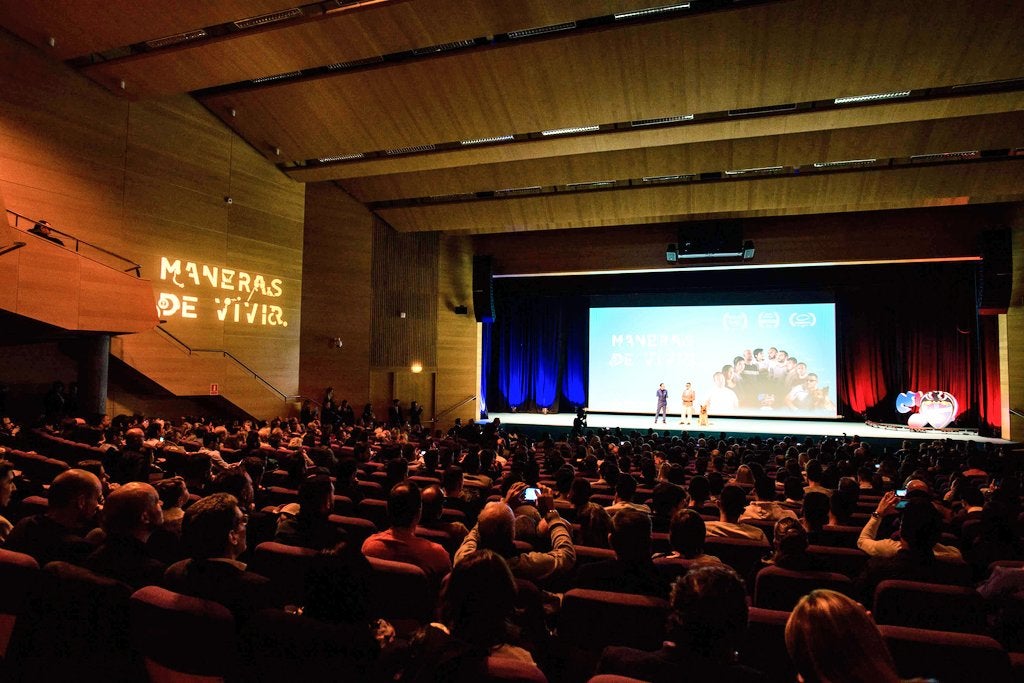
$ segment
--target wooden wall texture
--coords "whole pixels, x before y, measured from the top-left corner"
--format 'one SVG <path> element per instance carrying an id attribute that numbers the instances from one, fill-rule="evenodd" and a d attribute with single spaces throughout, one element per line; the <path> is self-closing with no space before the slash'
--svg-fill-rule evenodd
<path id="1" fill-rule="evenodd" d="M 154 303 L 165 293 L 176 296 L 179 306 L 163 308 L 164 327 L 193 348 L 227 349 L 286 395 L 298 392 L 303 233 L 304 186 L 285 177 L 193 100 L 185 96 L 135 104 L 117 98 L 0 31 L 0 60 L 9 66 L 0 75 L 0 183 L 7 208 L 35 218 L 46 218 L 57 228 L 121 254 L 143 265 L 142 275 L 154 282 Z M 172 392 L 183 395 L 207 395 L 211 384 L 218 384 L 221 394 L 261 417 L 289 411 L 292 406 L 219 354 L 189 355 L 154 331 L 118 338 L 112 351 Z M 160 266 L 163 259 L 181 263 L 180 288 Z M 218 269 L 217 286 L 207 281 L 202 267 Z M 199 284 L 186 277 L 188 262 L 196 264 Z M 241 272 L 249 275 L 249 291 L 240 290 Z M 186 296 L 194 298 L 195 311 L 180 307 Z M 256 275 L 263 277 L 267 287 L 253 292 Z M 220 280 L 222 268 L 232 271 L 230 285 Z M 223 321 L 218 314 L 230 296 Z"/>

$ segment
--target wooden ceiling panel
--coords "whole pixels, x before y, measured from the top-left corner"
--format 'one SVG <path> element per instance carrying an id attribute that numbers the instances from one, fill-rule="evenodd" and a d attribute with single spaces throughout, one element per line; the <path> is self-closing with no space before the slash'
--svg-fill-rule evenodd
<path id="1" fill-rule="evenodd" d="M 45 49 L 57 59 L 67 59 L 200 28 L 292 8 L 303 3 L 299 0 L 179 0 L 166 1 L 146 0 L 101 0 L 97 1 L 65 0 L 13 0 L 0 3 L 0 24 L 29 42 Z M 50 36 L 56 39 L 52 49 L 47 43 Z"/>
<path id="2" fill-rule="evenodd" d="M 622 180 L 653 176 L 700 173 L 771 166 L 798 166 L 819 162 L 874 158 L 901 158 L 921 154 L 1013 148 L 1024 143 L 1024 111 L 1010 113 L 920 122 L 902 123 L 702 142 L 681 145 L 562 156 L 543 159 L 472 166 L 419 173 L 405 173 L 341 181 L 342 186 L 359 201 L 368 202 L 535 186 L 545 186 L 604 180 Z"/>
<path id="3" fill-rule="evenodd" d="M 400 231 L 464 230 L 476 233 L 505 232 L 666 222 L 720 214 L 822 213 L 984 202 L 1024 200 L 1024 163 L 1013 161 L 810 175 L 573 193 L 377 210 L 379 216 Z"/>
<path id="4" fill-rule="evenodd" d="M 93 65 L 82 71 L 114 91 L 122 80 L 129 84 L 130 96 L 144 97 L 186 92 L 272 75 L 411 50 L 419 48 L 599 16 L 650 6 L 652 0 L 575 0 L 570 3 L 552 3 L 545 0 L 520 0 L 514 3 L 471 3 L 464 0 L 417 0 L 413 2 L 390 2 L 353 11 L 344 11 L 270 31 L 249 32 L 230 37 Z"/>
<path id="5" fill-rule="evenodd" d="M 859 2 L 798 0 L 734 11 L 599 31 L 513 46 L 479 50 L 320 79 L 207 97 L 203 101 L 253 144 L 281 147 L 285 159 L 294 160 L 565 127 L 823 99 L 834 97 L 1012 78 L 1024 73 L 1024 42 L 1016 39 L 1016 26 L 1024 24 L 1024 3 L 934 3 L 921 0 L 893 3 L 882 0 Z M 986 41 L 964 41 L 962 36 L 985 32 Z M 240 114 L 234 120 L 226 113 L 234 107 Z"/>
<path id="6" fill-rule="evenodd" d="M 969 97 L 896 103 L 849 109 L 839 108 L 788 116 L 744 118 L 704 124 L 662 128 L 641 128 L 600 135 L 547 139 L 488 147 L 472 147 L 421 155 L 389 157 L 325 166 L 297 167 L 287 171 L 288 175 L 301 182 L 354 179 L 395 174 L 407 174 L 563 156 L 686 144 L 700 142 L 837 129 L 1012 112 L 1024 110 L 1024 93 L 1012 92 Z"/>

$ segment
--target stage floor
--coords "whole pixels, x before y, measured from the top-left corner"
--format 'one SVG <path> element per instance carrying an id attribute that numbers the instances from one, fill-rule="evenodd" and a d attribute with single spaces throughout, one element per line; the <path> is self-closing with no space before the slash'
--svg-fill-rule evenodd
<path id="1" fill-rule="evenodd" d="M 867 440 L 926 440 L 947 439 L 1002 444 L 1013 443 L 999 438 L 980 437 L 975 430 L 942 431 L 938 430 L 914 430 L 899 425 L 875 426 L 864 423 L 839 420 L 802 420 L 713 417 L 708 426 L 699 427 L 695 417 L 691 426 L 680 424 L 678 415 L 669 417 L 667 424 L 654 423 L 651 415 L 588 413 L 587 428 L 610 428 L 619 427 L 625 430 L 646 430 L 651 427 L 660 432 L 674 434 L 687 430 L 692 434 L 716 435 L 722 432 L 732 435 L 793 436 L 810 437 L 857 435 Z M 499 418 L 504 425 L 518 425 L 545 428 L 560 432 L 571 428 L 575 415 L 568 413 L 549 414 L 529 413 L 489 413 L 489 419 Z"/>

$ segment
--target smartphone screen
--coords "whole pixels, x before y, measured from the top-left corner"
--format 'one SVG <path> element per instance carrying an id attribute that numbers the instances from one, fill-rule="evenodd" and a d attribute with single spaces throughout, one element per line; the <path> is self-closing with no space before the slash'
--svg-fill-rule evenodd
<path id="1" fill-rule="evenodd" d="M 526 488 L 523 493 L 523 497 L 525 501 L 534 502 L 537 500 L 540 494 L 540 488 Z"/>
<path id="2" fill-rule="evenodd" d="M 898 498 L 902 498 L 906 497 L 907 493 L 907 489 L 903 488 L 904 489 L 896 489 L 895 493 Z"/>
<path id="3" fill-rule="evenodd" d="M 902 510 L 906 508 L 909 502 L 910 501 L 904 500 L 900 500 L 902 501 L 897 502 L 895 506 L 896 511 L 897 510 Z"/>

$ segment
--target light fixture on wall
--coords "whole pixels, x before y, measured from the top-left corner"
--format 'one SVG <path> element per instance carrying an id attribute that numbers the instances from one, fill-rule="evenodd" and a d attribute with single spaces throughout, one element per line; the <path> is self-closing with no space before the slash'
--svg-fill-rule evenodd
<path id="1" fill-rule="evenodd" d="M 343 342 L 342 338 L 338 337 L 334 337 L 329 339 L 329 348 L 343 348 Z"/>
<path id="2" fill-rule="evenodd" d="M 423 364 L 419 361 L 413 361 L 410 368 L 411 372 L 415 374 L 420 374 L 423 370 Z"/>

